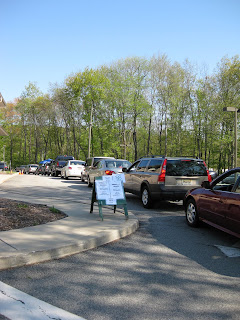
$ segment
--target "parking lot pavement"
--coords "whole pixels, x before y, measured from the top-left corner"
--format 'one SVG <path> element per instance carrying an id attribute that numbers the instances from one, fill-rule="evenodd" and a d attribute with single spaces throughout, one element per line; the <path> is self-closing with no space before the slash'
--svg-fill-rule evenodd
<path id="1" fill-rule="evenodd" d="M 66 213 L 68 217 L 57 221 L 37 226 L 7 231 L 0 232 L 0 269 L 2 270 L 41 262 L 64 257 L 97 247 L 126 236 L 137 230 L 138 226 L 138 220 L 134 215 L 129 212 L 129 219 L 126 219 L 123 210 L 118 210 L 114 213 L 112 209 L 106 207 L 104 210 L 104 220 L 102 221 L 99 217 L 97 208 L 91 215 L 89 212 L 90 206 L 85 203 L 63 201 L 51 199 L 51 205 L 54 204 L 57 208 Z M 55 318 L 63 320 L 83 319 L 69 314 L 64 311 L 49 305 L 0 282 L 0 316 L 4 316 L 11 319 L 26 320 L 39 319 L 43 320 L 46 314 L 46 319 Z M 22 194 L 9 194 L 1 190 L 0 196 L 17 200 L 22 200 Z M 42 203 L 45 199 L 24 196 L 24 201 L 38 203 Z M 10 178 L 17 178 L 16 174 L 6 176 L 0 175 L 0 183 L 5 181 Z"/>

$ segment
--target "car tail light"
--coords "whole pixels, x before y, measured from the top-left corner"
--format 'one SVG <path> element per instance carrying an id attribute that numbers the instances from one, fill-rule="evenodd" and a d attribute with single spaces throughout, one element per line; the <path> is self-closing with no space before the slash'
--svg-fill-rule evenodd
<path id="1" fill-rule="evenodd" d="M 57 162 L 57 166 L 59 166 L 59 162 Z"/>
<path id="2" fill-rule="evenodd" d="M 166 171 L 167 159 L 165 159 L 162 166 L 161 172 L 158 177 L 158 182 L 160 183 L 164 183 L 165 181 Z"/>
<path id="3" fill-rule="evenodd" d="M 69 169 L 72 170 L 72 167 L 69 166 Z"/>
<path id="4" fill-rule="evenodd" d="M 212 178 L 210 174 L 209 175 L 209 171 L 205 162 L 203 162 L 206 168 L 208 179 L 209 182 L 213 181 L 212 180 Z"/>
<path id="5" fill-rule="evenodd" d="M 106 175 L 110 175 L 115 174 L 115 172 L 110 170 L 106 170 L 105 173 Z"/>

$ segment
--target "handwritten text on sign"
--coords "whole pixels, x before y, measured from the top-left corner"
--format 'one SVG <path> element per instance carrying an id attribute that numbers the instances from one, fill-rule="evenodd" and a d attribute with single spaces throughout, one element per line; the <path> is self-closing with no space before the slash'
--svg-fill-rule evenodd
<path id="1" fill-rule="evenodd" d="M 98 200 L 105 200 L 107 205 L 116 205 L 118 199 L 125 199 L 124 191 L 123 186 L 123 182 L 125 182 L 125 178 L 124 174 L 114 174 L 116 175 L 108 176 L 102 176 L 102 180 L 95 180 L 96 194 L 97 201 Z"/>

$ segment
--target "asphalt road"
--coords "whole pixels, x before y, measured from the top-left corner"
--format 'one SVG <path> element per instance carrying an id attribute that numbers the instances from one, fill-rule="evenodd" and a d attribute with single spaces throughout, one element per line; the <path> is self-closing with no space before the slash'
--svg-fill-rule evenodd
<path id="1" fill-rule="evenodd" d="M 240 320 L 240 257 L 231 258 L 224 255 L 217 245 L 232 248 L 239 240 L 206 226 L 196 229 L 192 229 L 186 225 L 183 209 L 181 203 L 167 202 L 157 203 L 153 209 L 147 210 L 142 207 L 139 199 L 132 195 L 126 194 L 128 209 L 138 216 L 140 223 L 140 229 L 132 235 L 113 243 L 66 258 L 36 265 L 9 270 L 0 272 L 0 280 L 16 288 L 42 300 L 90 320 L 101 319 L 107 320 L 130 319 L 146 320 L 205 319 L 227 319 Z M 17 184 L 11 179 L 0 186 L 0 190 L 10 193 L 25 194 L 36 196 L 40 194 L 46 197 L 64 197 L 70 203 L 72 198 L 74 201 L 83 200 L 90 204 L 91 192 L 87 185 L 77 180 L 71 180 L 67 181 L 56 178 L 37 176 L 23 176 L 21 184 Z"/>

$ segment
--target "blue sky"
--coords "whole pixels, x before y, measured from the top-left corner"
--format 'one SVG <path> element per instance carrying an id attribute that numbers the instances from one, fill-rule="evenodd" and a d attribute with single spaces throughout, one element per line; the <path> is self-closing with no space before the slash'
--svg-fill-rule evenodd
<path id="1" fill-rule="evenodd" d="M 83 71 L 86 67 L 96 68 L 104 64 L 108 65 L 117 60 L 135 56 L 150 58 L 154 55 L 165 54 L 172 61 L 182 63 L 186 59 L 200 67 L 205 64 L 211 73 L 224 56 L 232 57 L 240 54 L 240 0 L 131 0 L 98 0 L 4 0 L 0 0 L 0 91 L 7 102 L 19 97 L 29 82 L 35 82 L 43 93 L 47 93 L 52 82 L 60 84 L 73 72 Z"/>

